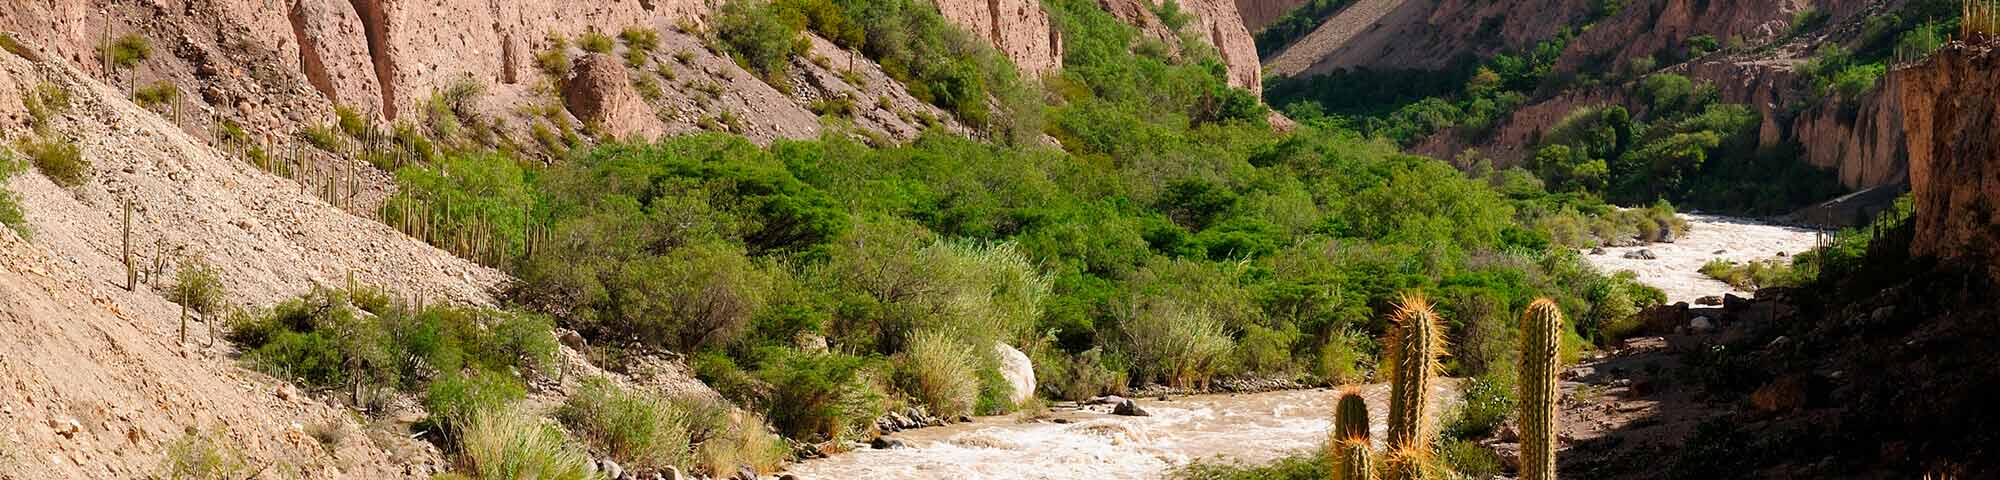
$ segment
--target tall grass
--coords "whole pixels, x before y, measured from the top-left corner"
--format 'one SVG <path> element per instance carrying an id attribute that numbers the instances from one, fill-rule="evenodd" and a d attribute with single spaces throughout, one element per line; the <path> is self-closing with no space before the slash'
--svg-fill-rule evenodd
<path id="1" fill-rule="evenodd" d="M 472 414 L 461 435 L 461 451 L 467 469 L 483 480 L 593 480 L 601 478 L 595 471 L 586 452 L 569 440 L 562 430 L 555 425 L 516 406 L 505 406 Z"/>
<path id="2" fill-rule="evenodd" d="M 979 353 L 975 348 L 952 336 L 932 330 L 923 330 L 911 334 L 898 365 L 898 376 L 904 390 L 933 414 L 949 418 L 972 413 L 980 392 L 980 384 L 977 372 Z"/>
<path id="3" fill-rule="evenodd" d="M 1160 302 L 1124 320 L 1121 328 L 1126 350 L 1131 355 L 1135 370 L 1151 380 L 1161 380 L 1174 387 L 1190 387 L 1203 386 L 1222 367 L 1221 363 L 1233 348 L 1233 343 L 1224 323 L 1209 312 L 1171 302 Z"/>
<path id="4" fill-rule="evenodd" d="M 676 404 L 642 393 L 622 388 L 603 378 L 592 378 L 557 411 L 557 417 L 595 447 L 626 463 L 628 467 L 648 470 L 687 465 L 691 459 L 690 412 Z"/>

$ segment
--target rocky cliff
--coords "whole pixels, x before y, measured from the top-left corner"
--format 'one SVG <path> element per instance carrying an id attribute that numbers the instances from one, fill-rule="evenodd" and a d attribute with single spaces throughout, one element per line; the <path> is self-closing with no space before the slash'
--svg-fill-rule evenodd
<path id="1" fill-rule="evenodd" d="M 1237 5 L 1227 0 L 1189 0 L 1177 2 L 1181 12 L 1188 16 L 1178 30 L 1170 26 L 1157 13 L 1161 3 L 1154 0 L 1099 0 L 1099 5 L 1114 16 L 1138 29 L 1142 39 L 1156 40 L 1167 46 L 1172 54 L 1179 55 L 1187 46 L 1183 41 L 1198 41 L 1203 43 L 1202 47 L 1211 48 L 1226 67 L 1229 84 L 1260 96 L 1262 91 L 1262 69 L 1253 38 L 1238 13 Z"/>
<path id="2" fill-rule="evenodd" d="M 2000 97 L 2000 55 L 1990 43 L 1982 45 L 1951 44 L 1927 62 L 1893 72 L 1904 109 L 1902 128 L 1908 131 L 1910 178 L 1915 204 L 1916 235 L 1911 253 L 1946 258 L 2000 258 L 2000 171 L 2000 109 L 1995 109 L 1995 99 Z"/>

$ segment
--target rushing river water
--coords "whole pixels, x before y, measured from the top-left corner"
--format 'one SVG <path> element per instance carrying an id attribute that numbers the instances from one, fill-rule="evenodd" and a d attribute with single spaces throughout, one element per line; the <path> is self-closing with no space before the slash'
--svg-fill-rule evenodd
<path id="1" fill-rule="evenodd" d="M 1143 399 L 1138 402 L 1152 417 L 1111 416 L 1108 406 L 1057 406 L 1045 418 L 1027 419 L 1015 416 L 984 418 L 971 423 L 908 431 L 892 436 L 909 442 L 913 447 L 887 450 L 861 450 L 797 464 L 790 472 L 808 480 L 833 479 L 1153 479 L 1197 459 L 1258 464 L 1319 448 L 1330 431 L 1332 406 L 1338 392 L 1318 389 L 1250 394 L 1177 397 L 1167 401 Z M 1385 435 L 1386 385 L 1372 385 L 1364 388 L 1379 436 Z M 1455 382 L 1439 382 L 1434 397 L 1441 405 L 1456 401 Z"/>
<path id="2" fill-rule="evenodd" d="M 1673 243 L 1659 243 L 1635 247 L 1607 248 L 1604 254 L 1586 255 L 1589 262 L 1607 273 L 1625 270 L 1634 271 L 1642 282 L 1662 289 L 1667 295 L 1669 303 L 1686 301 L 1692 304 L 1697 298 L 1729 292 L 1748 294 L 1700 273 L 1702 265 L 1715 258 L 1740 262 L 1769 259 L 1803 252 L 1814 247 L 1817 234 L 1814 230 L 1771 224 L 1743 218 L 1691 214 L 1682 216 L 1689 224 L 1688 230 Z M 1649 250 L 1656 258 L 1651 260 L 1625 258 L 1625 254 L 1639 250 Z"/>
<path id="3" fill-rule="evenodd" d="M 788 472 L 805 479 L 1155 479 L 1196 460 L 1259 464 L 1319 448 L 1330 429 L 1331 406 L 1338 393 L 1332 390 L 1304 390 L 1254 394 L 1188 396 L 1165 401 L 1142 399 L 1139 403 L 1152 417 L 1111 416 L 1108 406 L 1057 406 L 1040 418 L 1013 416 L 983 418 L 971 423 L 901 432 L 892 436 L 910 443 L 911 448 L 856 451 L 801 463 Z M 1699 268 L 1710 259 L 1755 260 L 1802 252 L 1814 245 L 1814 231 L 1725 217 L 1686 214 L 1691 228 L 1674 243 L 1612 249 L 1587 258 L 1604 271 L 1633 270 L 1643 281 L 1666 290 L 1671 303 L 1731 291 L 1729 286 L 1700 275 Z M 1378 441 L 1385 435 L 1386 385 L 1372 385 L 1365 388 Z M 1440 408 L 1457 402 L 1454 381 L 1436 386 Z M 1653 260 L 1625 259 L 1624 252 L 1647 249 L 1657 257 Z"/>

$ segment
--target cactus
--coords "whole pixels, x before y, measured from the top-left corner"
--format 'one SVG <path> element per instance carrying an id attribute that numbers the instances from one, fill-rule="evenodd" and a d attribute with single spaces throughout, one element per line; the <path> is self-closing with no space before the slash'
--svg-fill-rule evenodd
<path id="1" fill-rule="evenodd" d="M 1334 440 L 1339 441 L 1359 438 L 1366 443 L 1370 434 L 1370 421 L 1366 404 L 1360 393 L 1358 388 L 1349 387 L 1342 390 L 1337 402 L 1335 420 Z"/>
<path id="2" fill-rule="evenodd" d="M 1367 436 L 1363 437 L 1339 440 L 1334 443 L 1335 480 L 1375 480 L 1376 476 L 1372 459 L 1372 452 Z"/>
<path id="3" fill-rule="evenodd" d="M 126 281 L 124 286 L 127 291 L 134 291 L 137 283 L 137 271 L 134 266 L 131 238 L 131 219 L 133 211 L 132 201 L 128 199 L 121 202 L 123 211 L 121 224 L 122 238 L 122 259 L 126 272 Z"/>
<path id="4" fill-rule="evenodd" d="M 1425 461 L 1428 457 L 1427 453 L 1422 450 L 1412 447 L 1394 448 L 1387 454 L 1384 471 L 1388 480 L 1422 480 L 1429 477 L 1425 471 Z"/>
<path id="5" fill-rule="evenodd" d="M 1557 370 L 1559 366 L 1559 334 L 1564 320 L 1562 313 L 1554 301 L 1544 298 L 1535 301 L 1528 307 L 1520 321 L 1521 339 L 1520 396 L 1519 426 L 1521 441 L 1520 480 L 1553 480 L 1556 476 L 1554 423 L 1557 394 Z"/>
<path id="6" fill-rule="evenodd" d="M 1445 351 L 1441 322 L 1426 298 L 1419 294 L 1408 294 L 1402 298 L 1392 319 L 1390 337 L 1387 342 L 1391 385 L 1388 446 L 1392 449 L 1413 449 L 1421 452 L 1429 442 L 1424 433 L 1432 379 L 1440 367 L 1437 358 Z"/>
<path id="7" fill-rule="evenodd" d="M 1366 404 L 1357 387 L 1343 388 L 1337 402 L 1333 437 L 1329 443 L 1335 463 L 1335 480 L 1371 480 L 1375 479 L 1370 440 L 1370 423 Z"/>

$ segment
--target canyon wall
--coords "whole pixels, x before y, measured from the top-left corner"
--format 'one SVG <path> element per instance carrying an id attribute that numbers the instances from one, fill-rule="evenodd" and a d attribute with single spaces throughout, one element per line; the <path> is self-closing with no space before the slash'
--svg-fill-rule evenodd
<path id="1" fill-rule="evenodd" d="M 1236 0 L 1235 5 L 1244 25 L 1249 32 L 1256 33 L 1293 10 L 1308 3 L 1308 0 Z"/>
<path id="2" fill-rule="evenodd" d="M 1924 63 L 1893 72 L 1903 106 L 1902 127 L 1908 132 L 1910 176 L 1915 206 L 1916 233 L 1911 253 L 1946 258 L 2000 258 L 2000 111 L 1994 100 L 2000 97 L 2000 56 L 1990 43 L 1976 46 L 1952 44 Z"/>

